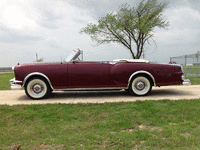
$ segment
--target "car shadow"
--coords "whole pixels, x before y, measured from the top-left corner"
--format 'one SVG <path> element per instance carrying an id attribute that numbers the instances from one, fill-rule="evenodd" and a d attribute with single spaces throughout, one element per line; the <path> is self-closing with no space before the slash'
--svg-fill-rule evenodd
<path id="1" fill-rule="evenodd" d="M 157 90 L 152 90 L 150 94 L 146 96 L 132 96 L 129 92 L 122 90 L 103 91 L 53 91 L 48 99 L 40 99 L 43 100 L 71 100 L 76 98 L 77 99 L 89 99 L 93 98 L 94 99 L 101 98 L 106 99 L 110 98 L 113 99 L 117 98 L 121 98 L 122 100 L 128 98 L 140 99 L 141 98 L 150 99 L 154 99 L 158 98 L 163 97 L 163 99 L 168 98 L 173 98 L 176 96 L 184 97 L 185 96 L 193 96 L 195 95 L 189 92 L 185 92 L 184 90 L 168 89 L 155 89 Z M 24 95 L 19 98 L 22 101 L 32 100 L 25 95 Z"/>
<path id="2" fill-rule="evenodd" d="M 187 92 L 183 90 L 168 89 L 160 89 L 158 90 L 152 90 L 150 94 L 148 95 L 151 96 L 157 97 L 164 96 L 170 97 L 175 96 L 194 96 L 194 94 L 190 92 Z"/>
<path id="3" fill-rule="evenodd" d="M 105 98 L 113 96 L 111 97 L 117 97 L 132 96 L 129 93 L 129 92 L 118 90 L 113 90 L 111 91 L 72 91 L 74 92 L 70 91 L 57 92 L 53 92 L 51 95 L 52 98 L 60 98 L 58 97 L 65 98 L 63 97 L 70 98 L 75 98 L 73 97 L 80 98 L 90 98 L 105 97 Z"/>

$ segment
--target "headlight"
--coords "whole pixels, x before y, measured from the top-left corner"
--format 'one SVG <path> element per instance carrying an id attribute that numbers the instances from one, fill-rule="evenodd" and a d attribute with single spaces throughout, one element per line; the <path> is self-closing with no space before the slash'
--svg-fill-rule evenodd
<path id="1" fill-rule="evenodd" d="M 181 77 L 182 80 L 185 80 L 185 78 L 183 74 Z"/>
<path id="2" fill-rule="evenodd" d="M 182 77 L 181 75 L 182 80 L 185 80 L 184 71 L 182 64 L 181 66 L 180 64 L 181 70 L 183 73 Z"/>
<path id="3" fill-rule="evenodd" d="M 13 66 L 12 69 L 14 71 L 15 66 Z"/>

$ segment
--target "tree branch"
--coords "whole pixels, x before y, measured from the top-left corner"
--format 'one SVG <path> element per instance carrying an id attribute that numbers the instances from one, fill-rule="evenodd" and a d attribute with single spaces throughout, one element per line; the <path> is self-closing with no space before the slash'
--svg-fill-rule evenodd
<path id="1" fill-rule="evenodd" d="M 104 22 L 107 28 L 119 41 L 125 46 L 129 49 L 130 47 L 127 42 L 123 39 L 123 41 L 120 39 L 122 38 L 118 37 L 120 36 L 115 33 L 113 33 L 115 32 L 111 30 L 108 26 L 106 22 Z"/>

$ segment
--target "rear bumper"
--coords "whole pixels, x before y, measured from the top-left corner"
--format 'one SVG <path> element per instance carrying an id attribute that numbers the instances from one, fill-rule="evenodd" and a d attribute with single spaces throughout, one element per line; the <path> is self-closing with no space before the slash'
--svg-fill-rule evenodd
<path id="1" fill-rule="evenodd" d="M 182 83 L 184 85 L 191 85 L 191 83 L 189 79 L 184 79 Z"/>
<path id="2" fill-rule="evenodd" d="M 15 78 L 14 78 L 9 81 L 11 85 L 11 87 L 9 87 L 13 90 L 18 90 L 22 88 L 22 84 L 21 86 L 22 82 L 22 81 L 15 80 Z"/>

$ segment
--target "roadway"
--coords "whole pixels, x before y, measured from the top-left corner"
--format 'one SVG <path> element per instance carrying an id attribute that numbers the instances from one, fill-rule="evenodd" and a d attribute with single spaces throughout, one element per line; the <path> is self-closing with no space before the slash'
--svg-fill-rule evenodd
<path id="1" fill-rule="evenodd" d="M 0 105 L 6 104 L 9 105 L 30 104 L 36 104 L 57 103 L 67 103 L 65 104 L 74 103 L 72 104 L 79 103 L 95 103 L 116 102 L 122 102 L 120 101 L 128 102 L 140 100 L 140 101 L 149 100 L 158 100 L 167 99 L 171 100 L 190 99 L 196 99 L 200 98 L 200 85 L 190 85 L 186 86 L 172 86 L 154 87 L 152 88 L 152 92 L 147 96 L 137 97 L 139 96 L 132 96 L 127 92 L 123 90 L 107 91 L 59 91 L 53 92 L 49 98 L 48 99 L 38 100 L 32 100 L 26 96 L 26 95 L 24 90 L 15 90 L 17 91 L 9 90 L 1 90 L 0 93 Z"/>

